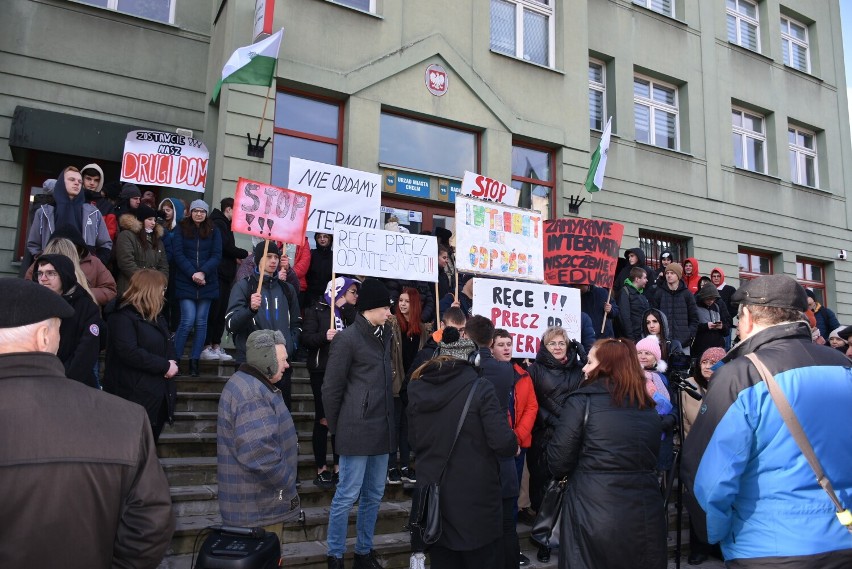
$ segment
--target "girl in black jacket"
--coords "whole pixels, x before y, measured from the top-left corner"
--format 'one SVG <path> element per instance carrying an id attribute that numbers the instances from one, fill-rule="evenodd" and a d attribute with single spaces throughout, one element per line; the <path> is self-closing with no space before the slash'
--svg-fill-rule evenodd
<path id="1" fill-rule="evenodd" d="M 165 317 L 161 313 L 165 301 L 164 297 L 167 279 L 161 272 L 151 269 L 143 269 L 134 273 L 116 311 L 108 317 L 110 332 L 107 346 L 106 365 L 104 378 L 105 390 L 142 406 L 146 409 L 156 443 L 166 422 L 173 423 L 176 394 L 175 382 L 171 380 L 178 371 L 177 360 Z"/>
<path id="2" fill-rule="evenodd" d="M 604 339 L 596 343 L 583 370 L 587 378 L 583 386 L 569 396 L 547 451 L 549 467 L 554 478 L 568 478 L 562 508 L 559 564 L 559 569 L 623 568 L 664 569 L 667 565 L 666 520 L 656 474 L 656 466 L 661 432 L 654 402 L 645 389 L 645 378 L 638 361 L 636 349 L 629 339 Z"/>
<path id="3" fill-rule="evenodd" d="M 336 333 L 354 322 L 357 313 L 355 306 L 360 286 L 359 281 L 345 277 L 338 277 L 333 281 L 329 281 L 324 296 L 324 301 L 313 305 L 305 311 L 301 341 L 309 351 L 307 365 L 314 397 L 315 411 L 312 445 L 317 469 L 317 476 L 313 483 L 324 490 L 333 488 L 339 477 L 339 456 L 334 451 L 335 439 L 332 435 L 333 472 L 328 469 L 327 460 L 327 450 L 328 428 L 322 401 L 322 388 L 331 341 Z M 334 326 L 332 329 L 330 308 L 332 294 L 334 294 Z"/>
<path id="4" fill-rule="evenodd" d="M 35 263 L 32 280 L 62 296 L 74 309 L 74 316 L 62 320 L 60 327 L 60 340 L 57 355 L 64 365 L 66 377 L 96 388 L 100 387 L 95 372 L 95 365 L 99 357 L 102 321 L 100 310 L 87 287 L 79 281 L 76 273 L 82 274 L 76 261 L 66 256 L 57 254 L 42 254 Z"/>

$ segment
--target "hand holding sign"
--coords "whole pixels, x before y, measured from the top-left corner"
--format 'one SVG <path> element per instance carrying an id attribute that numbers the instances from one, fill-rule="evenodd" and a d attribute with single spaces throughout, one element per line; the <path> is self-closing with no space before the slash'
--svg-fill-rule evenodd
<path id="1" fill-rule="evenodd" d="M 310 210 L 311 196 L 303 193 L 262 183 L 240 178 L 236 189 L 232 229 L 235 232 L 291 243 L 301 244 L 304 239 L 305 230 Z"/>

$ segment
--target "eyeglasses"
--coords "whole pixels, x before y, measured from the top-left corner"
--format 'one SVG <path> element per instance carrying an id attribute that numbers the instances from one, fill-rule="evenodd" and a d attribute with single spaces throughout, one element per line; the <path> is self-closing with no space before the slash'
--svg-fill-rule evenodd
<path id="1" fill-rule="evenodd" d="M 546 344 L 546 347 L 553 348 L 563 348 L 567 347 L 567 343 L 563 341 L 551 341 Z"/>
<path id="2" fill-rule="evenodd" d="M 59 277 L 58 276 L 58 272 L 54 270 L 47 270 L 45 271 L 37 271 L 36 274 L 37 278 L 40 279 L 44 277 L 51 279 Z"/>
<path id="3" fill-rule="evenodd" d="M 204 214 L 208 213 L 204 210 L 200 209 L 195 209 L 191 211 L 191 214 Z"/>
<path id="4" fill-rule="evenodd" d="M 356 296 L 360 295 L 359 294 L 359 292 L 355 289 L 350 289 L 352 290 L 348 290 L 347 293 L 350 293 Z"/>

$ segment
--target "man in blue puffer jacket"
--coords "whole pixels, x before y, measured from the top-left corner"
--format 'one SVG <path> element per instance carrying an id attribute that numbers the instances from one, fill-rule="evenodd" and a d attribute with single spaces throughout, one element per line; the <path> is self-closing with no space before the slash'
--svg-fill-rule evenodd
<path id="1" fill-rule="evenodd" d="M 771 567 L 836 569 L 852 567 L 852 535 L 835 514 L 833 503 L 817 482 L 816 477 L 785 424 L 756 367 L 744 356 L 753 353 L 765 364 L 790 403 L 841 501 L 848 507 L 852 501 L 852 456 L 848 450 L 852 434 L 848 416 L 852 405 L 852 371 L 849 360 L 839 351 L 812 343 L 809 325 L 802 319 L 808 303 L 805 290 L 788 275 L 768 275 L 747 282 L 731 298 L 739 304 L 739 336 L 744 340 L 723 359 L 724 365 L 716 371 L 697 418 L 685 442 L 682 474 L 688 490 L 686 498 L 695 529 L 711 543 L 720 542 L 728 568 L 767 568 Z"/>

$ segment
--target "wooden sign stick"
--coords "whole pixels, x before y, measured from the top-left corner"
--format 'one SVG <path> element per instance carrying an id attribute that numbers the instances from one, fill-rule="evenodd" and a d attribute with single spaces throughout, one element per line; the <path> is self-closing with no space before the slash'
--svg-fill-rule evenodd
<path id="1" fill-rule="evenodd" d="M 260 294 L 265 271 L 266 259 L 267 253 L 268 255 L 269 240 L 265 238 L 264 242 L 264 246 L 263 255 L 261 259 L 260 266 L 258 267 L 259 273 L 259 279 L 258 286 L 256 292 L 258 294 Z"/>

